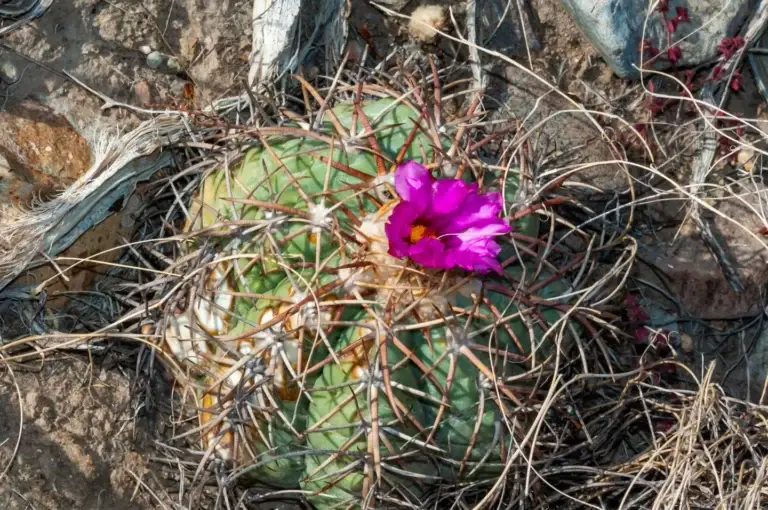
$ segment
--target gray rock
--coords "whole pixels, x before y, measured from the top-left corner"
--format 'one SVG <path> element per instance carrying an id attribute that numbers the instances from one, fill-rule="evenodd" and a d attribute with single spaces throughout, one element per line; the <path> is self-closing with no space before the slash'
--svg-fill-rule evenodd
<path id="1" fill-rule="evenodd" d="M 476 10 L 478 14 L 478 31 L 480 45 L 488 49 L 498 51 L 506 55 L 522 57 L 527 56 L 526 43 L 532 52 L 540 49 L 540 42 L 537 34 L 534 29 L 528 2 L 510 2 L 506 0 L 478 0 Z"/>
<path id="2" fill-rule="evenodd" d="M 154 51 L 147 55 L 146 62 L 147 66 L 153 69 L 157 69 L 161 67 L 165 59 L 161 53 L 157 51 Z"/>
<path id="3" fill-rule="evenodd" d="M 9 82 L 15 82 L 19 77 L 18 69 L 12 62 L 8 61 L 3 61 L 0 65 L 0 76 L 4 81 Z"/>
<path id="4" fill-rule="evenodd" d="M 182 71 L 182 67 L 180 63 L 177 58 L 171 57 L 170 57 L 167 62 L 168 69 L 172 72 L 174 73 L 178 73 Z"/>
<path id="5" fill-rule="evenodd" d="M 654 4 L 646 0 L 562 0 L 563 5 L 586 36 L 601 53 L 606 61 L 621 78 L 639 78 L 639 51 L 645 26 L 645 38 L 653 41 L 655 48 L 666 50 L 666 31 L 662 15 L 657 12 L 648 13 L 649 6 Z M 717 56 L 717 46 L 724 37 L 733 36 L 757 4 L 755 0 L 670 0 L 670 12 L 673 17 L 676 7 L 686 7 L 691 21 L 680 24 L 672 40 L 684 39 L 680 44 L 682 59 L 676 63 L 680 66 L 690 66 L 699 64 Z M 653 67 L 660 70 L 669 67 L 669 62 L 658 59 Z"/>

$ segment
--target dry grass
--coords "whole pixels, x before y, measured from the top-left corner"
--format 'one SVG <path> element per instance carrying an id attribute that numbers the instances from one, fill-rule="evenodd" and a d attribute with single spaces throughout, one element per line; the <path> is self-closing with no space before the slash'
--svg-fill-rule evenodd
<path id="1" fill-rule="evenodd" d="M 390 96 L 426 109 L 422 129 L 439 136 L 448 131 L 458 140 L 444 156 L 443 166 L 481 173 L 485 171 L 517 172 L 524 184 L 516 202 L 507 204 L 508 215 L 538 215 L 547 228 L 537 240 L 516 239 L 520 260 L 535 260 L 571 280 L 566 313 L 545 332 L 559 349 L 514 380 L 514 385 L 528 388 L 523 405 L 512 406 L 509 387 L 491 375 L 487 402 L 500 408 L 508 446 L 503 476 L 436 488 L 412 508 L 756 508 L 768 507 L 768 413 L 763 392 L 757 404 L 729 397 L 713 379 L 713 365 L 697 375 L 673 356 L 661 357 L 652 345 L 638 353 L 629 341 L 621 298 L 637 255 L 637 241 L 629 236 L 643 208 L 666 200 L 708 212 L 744 230 L 742 219 L 724 217 L 716 201 L 743 203 L 764 225 L 763 188 L 753 172 L 739 172 L 725 184 L 705 180 L 724 167 L 719 160 L 709 161 L 703 182 L 683 183 L 669 168 L 688 162 L 698 142 L 713 132 L 730 140 L 732 154 L 748 148 L 760 159 L 764 153 L 756 143 L 766 136 L 755 119 L 731 119 L 745 130 L 740 135 L 715 123 L 717 107 L 686 94 L 659 94 L 682 105 L 675 117 L 648 120 L 650 136 L 642 137 L 632 123 L 609 109 L 584 110 L 574 99 L 551 87 L 574 107 L 570 112 L 585 116 L 613 147 L 614 159 L 586 165 L 537 167 L 528 142 L 542 125 L 527 125 L 523 118 L 515 130 L 500 133 L 484 116 L 487 101 L 467 84 L 482 82 L 477 66 L 449 65 L 438 67 L 418 53 L 394 53 L 388 67 L 344 69 L 297 88 L 302 97 L 277 94 L 224 99 L 191 131 L 196 137 L 175 145 L 178 171 L 156 179 L 141 231 L 99 290 L 105 298 L 92 305 L 115 320 L 94 319 L 93 331 L 66 334 L 49 331 L 0 346 L 4 364 L 38 362 L 58 350 L 136 341 L 148 348 L 137 361 L 143 366 L 164 364 L 177 381 L 179 407 L 174 408 L 172 436 L 158 446 L 158 473 L 179 483 L 175 494 L 145 486 L 166 508 L 238 508 L 295 501 L 302 491 L 239 487 L 244 465 L 231 467 L 215 458 L 215 441 L 201 442 L 200 435 L 215 431 L 218 437 L 249 439 L 248 426 L 257 429 L 263 415 L 251 413 L 236 428 L 222 428 L 231 413 L 259 407 L 247 398 L 221 398 L 208 412 L 215 419 L 200 424 L 196 392 L 201 365 L 176 361 L 163 343 L 168 320 L 205 292 L 204 280 L 217 263 L 247 258 L 211 249 L 204 241 L 190 251 L 187 242 L 231 237 L 230 226 L 249 234 L 251 247 L 274 244 L 264 224 L 224 221 L 204 231 L 184 230 L 179 224 L 192 219 L 189 204 L 203 177 L 213 169 L 237 164 L 244 146 L 258 137 L 286 133 L 278 126 L 289 119 L 299 122 L 302 136 L 312 130 L 317 113 L 333 103 L 354 100 L 360 82 L 365 97 Z M 596 209 L 581 202 L 583 188 L 572 177 L 596 164 L 612 166 L 625 175 L 627 186 Z M 534 72 L 505 57 L 443 32 L 457 44 L 530 74 Z M 370 450 L 368 494 L 372 498 L 392 494 L 375 490 L 383 461 Z M 238 382 L 227 389 L 270 397 L 269 383 Z M 365 146 L 369 133 L 364 129 L 350 133 L 321 133 Z M 248 333 L 255 336 L 298 314 L 299 307 L 287 309 L 273 324 L 257 325 Z M 596 119 L 608 117 L 622 126 L 628 144 Z M 462 115 L 450 119 L 441 108 L 447 100 L 460 103 Z M 570 321 L 582 323 L 586 332 L 565 343 Z M 257 351 L 234 361 L 234 372 L 264 354 Z M 296 281 L 296 290 L 309 295 L 319 287 Z M 366 304 L 368 299 L 353 293 L 337 299 Z M 766 248 L 763 237 L 749 230 L 746 236 Z M 396 332 L 398 323 L 379 316 L 380 322 Z M 325 260 L 308 261 L 321 274 Z M 225 387 L 226 375 L 208 378 Z M 320 294 L 306 299 L 320 309 Z M 467 148 L 484 151 L 485 163 Z M 368 442 L 379 441 L 378 432 L 368 432 Z M 300 213 L 276 210 L 296 220 Z M 387 368 L 386 360 L 376 359 L 376 368 Z M 344 235 L 330 228 L 329 240 Z M 253 247 L 250 261 L 263 255 Z M 694 112 L 686 116 L 681 113 L 688 104 Z M 491 367 L 475 365 L 483 373 Z M 498 323 L 513 315 L 500 315 Z"/>

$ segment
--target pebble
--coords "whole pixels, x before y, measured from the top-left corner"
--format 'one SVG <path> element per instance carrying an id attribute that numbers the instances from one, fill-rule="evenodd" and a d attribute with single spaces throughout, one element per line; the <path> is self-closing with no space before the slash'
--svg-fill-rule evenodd
<path id="1" fill-rule="evenodd" d="M 8 160 L 4 156 L 0 154 L 0 180 L 9 178 L 11 175 L 11 171 L 10 166 Z"/>
<path id="2" fill-rule="evenodd" d="M 153 52 L 151 46 L 147 45 L 143 45 L 139 47 L 139 51 L 145 55 L 148 55 Z"/>
<path id="3" fill-rule="evenodd" d="M 684 352 L 688 353 L 692 353 L 694 348 L 693 344 L 693 340 L 691 336 L 683 332 L 680 336 L 681 346 Z"/>
<path id="4" fill-rule="evenodd" d="M 315 80 L 319 73 L 319 68 L 316 66 L 309 66 L 304 72 L 304 76 L 306 80 L 311 81 Z"/>
<path id="5" fill-rule="evenodd" d="M 350 40 L 347 48 L 348 54 L 348 58 L 351 63 L 359 63 L 363 53 L 363 48 L 361 44 L 355 40 Z"/>
<path id="6" fill-rule="evenodd" d="M 737 161 L 738 165 L 743 166 L 745 171 L 751 173 L 754 169 L 755 164 L 754 159 L 755 152 L 751 149 L 742 149 L 737 155 Z"/>
<path id="7" fill-rule="evenodd" d="M 146 106 L 152 103 L 152 99 L 150 89 L 148 83 L 143 80 L 136 83 L 134 91 L 140 105 Z"/>
<path id="8" fill-rule="evenodd" d="M 174 73 L 178 73 L 182 71 L 182 67 L 179 61 L 174 57 L 170 57 L 167 62 L 167 65 L 169 70 Z"/>
<path id="9" fill-rule="evenodd" d="M 163 56 L 160 52 L 156 51 L 152 51 L 152 52 L 148 54 L 146 58 L 146 65 L 152 69 L 158 69 L 162 65 L 164 60 Z"/>
<path id="10" fill-rule="evenodd" d="M 6 61 L 0 64 L 0 74 L 4 80 L 10 82 L 14 82 L 18 79 L 19 75 L 18 70 L 14 64 L 10 62 Z"/>

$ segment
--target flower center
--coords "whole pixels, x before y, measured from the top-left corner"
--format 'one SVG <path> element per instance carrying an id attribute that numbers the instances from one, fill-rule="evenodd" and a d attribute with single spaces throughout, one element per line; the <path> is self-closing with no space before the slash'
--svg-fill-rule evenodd
<path id="1" fill-rule="evenodd" d="M 433 238 L 437 235 L 435 229 L 416 223 L 412 225 L 409 238 L 411 243 L 415 243 L 426 237 L 429 238 Z"/>

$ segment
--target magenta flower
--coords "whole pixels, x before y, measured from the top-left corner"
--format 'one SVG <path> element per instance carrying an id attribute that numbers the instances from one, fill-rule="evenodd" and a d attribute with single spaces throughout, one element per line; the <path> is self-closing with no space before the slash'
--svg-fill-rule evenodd
<path id="1" fill-rule="evenodd" d="M 501 250 L 494 237 L 508 232 L 512 229 L 507 221 L 499 217 L 503 205 L 501 195 L 497 192 L 479 193 L 477 183 L 468 184 L 460 179 L 435 179 L 425 167 L 413 161 L 408 161 L 398 167 L 395 174 L 395 187 L 402 200 L 393 211 L 385 227 L 389 243 L 389 253 L 396 257 L 409 257 L 417 263 L 427 267 L 445 269 L 457 267 L 482 273 L 492 270 L 500 273 L 502 269 L 497 258 Z"/>

